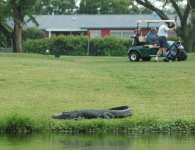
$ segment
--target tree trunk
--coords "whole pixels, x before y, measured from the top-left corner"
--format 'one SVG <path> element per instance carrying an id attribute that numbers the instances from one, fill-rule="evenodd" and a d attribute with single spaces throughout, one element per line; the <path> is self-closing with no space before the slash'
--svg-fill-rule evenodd
<path id="1" fill-rule="evenodd" d="M 193 43 L 194 41 L 193 40 L 189 40 L 189 37 L 186 37 L 184 34 L 183 37 L 182 35 L 183 45 L 185 49 L 185 51 L 189 52 L 193 52 L 192 47 L 193 47 Z"/>
<path id="2" fill-rule="evenodd" d="M 183 44 L 183 45 L 185 48 L 185 50 L 189 52 L 190 51 L 192 47 L 189 47 L 193 45 L 189 43 L 193 43 L 189 41 L 191 41 L 189 38 L 188 32 L 188 28 L 186 22 L 181 22 L 181 27 L 179 29 L 179 36 L 181 37 Z"/>
<path id="3" fill-rule="evenodd" d="M 24 16 L 22 14 L 22 9 L 20 5 L 18 4 L 16 0 L 11 0 L 11 3 L 14 15 L 14 28 L 12 36 L 13 52 L 21 52 L 23 51 L 22 38 L 23 24 L 24 20 L 23 22 Z"/>
<path id="4" fill-rule="evenodd" d="M 22 39 L 22 33 L 23 29 L 22 29 L 21 25 L 19 25 L 15 24 L 14 29 L 12 36 L 12 42 L 13 48 L 13 52 L 17 52 L 15 53 L 20 52 L 24 51 L 23 50 L 23 47 L 22 42 L 23 44 Z"/>
<path id="5" fill-rule="evenodd" d="M 195 39 L 195 10 L 192 9 L 191 13 L 190 24 L 187 25 L 187 22 L 183 21 L 182 23 L 181 21 L 181 30 L 180 35 L 184 43 L 185 50 L 188 52 L 193 52 L 193 46 Z"/>

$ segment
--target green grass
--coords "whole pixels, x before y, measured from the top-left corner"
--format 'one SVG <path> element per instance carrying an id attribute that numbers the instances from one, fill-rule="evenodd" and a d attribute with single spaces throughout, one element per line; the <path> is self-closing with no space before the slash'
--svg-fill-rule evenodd
<path id="1" fill-rule="evenodd" d="M 42 128 L 53 129 L 65 129 L 69 126 L 77 128 L 80 123 L 84 126 L 89 126 L 104 123 L 113 125 L 120 124 L 121 120 L 105 120 L 97 119 L 93 120 L 71 121 L 59 121 L 50 119 L 53 113 L 69 110 L 93 108 L 96 109 L 104 109 L 124 105 L 129 105 L 132 109 L 134 114 L 133 117 L 122 119 L 123 122 L 134 122 L 134 125 L 144 120 L 151 120 L 164 123 L 182 119 L 191 123 L 195 122 L 195 54 L 189 54 L 188 60 L 183 62 L 174 62 L 168 63 L 160 62 L 156 63 L 152 61 L 148 62 L 138 62 L 134 63 L 130 62 L 127 57 L 96 57 L 62 56 L 60 60 L 48 55 L 24 54 L 18 54 L 0 53 L 0 128 L 5 127 L 9 117 L 16 114 L 27 117 L 35 121 L 35 129 L 39 124 Z"/>

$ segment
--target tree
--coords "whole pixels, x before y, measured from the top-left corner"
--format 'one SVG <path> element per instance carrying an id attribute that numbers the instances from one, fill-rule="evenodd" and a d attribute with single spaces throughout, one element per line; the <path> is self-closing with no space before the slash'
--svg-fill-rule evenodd
<path id="1" fill-rule="evenodd" d="M 1 14 L 0 21 L 0 31 L 8 38 L 6 39 L 11 39 L 12 43 L 13 51 L 16 52 L 22 52 L 23 49 L 22 44 L 22 34 L 24 22 L 24 18 L 25 16 L 29 16 L 29 18 L 33 19 L 33 18 L 30 14 L 32 13 L 32 9 L 34 9 L 35 5 L 35 3 L 38 1 L 36 0 L 6 0 L 8 1 L 3 1 L 3 3 L 1 3 L 1 10 L 3 15 L 5 15 L 3 18 Z M 11 27 L 9 26 L 10 22 L 13 22 L 13 24 Z M 9 20 L 9 24 L 8 22 L 8 18 L 12 18 Z"/>
<path id="2" fill-rule="evenodd" d="M 189 32 L 191 35 L 193 41 L 193 45 L 192 49 L 194 49 L 195 47 L 194 48 L 195 44 L 195 38 L 194 40 L 195 36 L 195 1 L 193 0 L 189 0 L 188 2 L 189 2 L 192 10 L 191 17 L 190 21 L 191 19 L 191 23 L 192 25 L 190 27 Z"/>
<path id="3" fill-rule="evenodd" d="M 195 9 L 195 1 L 193 0 L 188 0 L 188 2 L 189 2 L 191 7 L 193 8 L 191 9 Z"/>
<path id="4" fill-rule="evenodd" d="M 78 11 L 79 14 L 98 14 L 99 12 L 100 7 L 101 5 L 100 0 L 81 0 Z"/>
<path id="5" fill-rule="evenodd" d="M 104 1 L 106 0 L 101 0 L 100 3 L 101 8 L 100 9 L 100 14 L 111 14 L 112 12 L 111 6 L 112 4 L 112 0 L 108 0 Z"/>
<path id="6" fill-rule="evenodd" d="M 76 8 L 76 4 L 75 0 L 39 0 L 39 2 L 36 9 L 35 14 L 50 15 L 54 14 L 56 15 L 60 15 L 64 14 L 67 15 L 74 14 L 75 11 L 77 7 Z"/>
<path id="7" fill-rule="evenodd" d="M 81 14 L 126 14 L 135 13 L 139 12 L 139 11 L 138 7 L 134 5 L 133 0 L 81 0 L 79 10 L 78 8 L 78 13 Z"/>
<path id="8" fill-rule="evenodd" d="M 7 12 L 6 14 L 7 10 L 5 9 L 6 7 L 6 3 L 5 1 L 1 1 L 0 4 L 0 33 L 1 37 L 0 35 L 1 44 L 2 46 L 5 45 L 7 46 L 7 44 L 4 43 L 9 43 L 8 45 L 10 45 L 11 43 L 11 35 L 9 31 L 10 31 L 10 29 L 8 25 L 7 24 L 6 19 L 8 16 Z"/>
<path id="9" fill-rule="evenodd" d="M 112 14 L 129 14 L 130 12 L 130 4 L 132 6 L 131 0 L 112 0 L 111 8 L 112 10 Z"/>
<path id="10" fill-rule="evenodd" d="M 194 37 L 192 37 L 191 33 L 193 28 L 193 24 L 192 23 L 188 23 L 188 19 L 191 11 L 191 8 L 189 2 L 184 6 L 184 4 L 180 2 L 183 2 L 183 0 L 158 0 L 159 2 L 163 2 L 164 4 L 164 6 L 169 3 L 172 5 L 179 18 L 181 23 L 181 27 L 179 29 L 179 35 L 182 39 L 184 43 L 184 46 L 189 52 L 192 51 L 192 48 L 194 40 L 195 40 Z M 169 19 L 169 18 L 166 13 L 166 12 L 163 11 L 163 8 L 161 9 L 155 6 L 148 0 L 134 0 L 138 3 L 142 5 L 151 10 L 156 12 L 160 18 L 164 20 Z"/>

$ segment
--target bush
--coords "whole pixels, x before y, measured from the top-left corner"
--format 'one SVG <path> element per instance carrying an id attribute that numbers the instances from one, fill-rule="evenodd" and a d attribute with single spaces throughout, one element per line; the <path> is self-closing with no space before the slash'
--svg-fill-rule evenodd
<path id="1" fill-rule="evenodd" d="M 26 116 L 19 114 L 15 113 L 17 114 L 13 114 L 9 116 L 6 116 L 8 117 L 3 119 L 7 121 L 4 121 L 4 122 L 3 126 L 0 126 L 2 131 L 3 130 L 4 130 L 9 133 L 19 132 L 23 132 L 28 133 L 26 132 L 31 132 L 35 131 L 35 122 L 33 120 Z"/>
<path id="2" fill-rule="evenodd" d="M 51 39 L 51 43 L 49 45 L 49 49 L 51 54 L 54 54 L 56 52 L 61 54 L 62 55 L 86 55 L 87 51 L 87 38 L 83 36 L 57 36 L 59 37 L 54 37 Z"/>
<path id="3" fill-rule="evenodd" d="M 82 56 L 86 55 L 97 56 L 122 56 L 126 55 L 129 45 L 130 47 L 129 40 L 130 39 L 121 39 L 112 37 L 98 38 L 89 39 L 85 36 L 75 36 L 69 35 L 71 36 L 60 36 L 49 38 L 42 39 L 38 40 L 28 40 L 24 42 L 24 48 L 26 52 L 35 53 L 40 53 L 44 54 L 47 49 L 49 49 L 51 55 L 52 54 L 59 53 L 62 55 L 77 55 Z"/>
<path id="4" fill-rule="evenodd" d="M 47 49 L 49 49 L 49 45 L 51 41 L 51 39 L 45 38 L 44 39 L 38 40 L 30 40 L 30 39 L 24 42 L 24 52 L 31 53 L 39 53 L 44 54 Z"/>
<path id="5" fill-rule="evenodd" d="M 28 39 L 41 39 L 46 37 L 46 33 L 35 27 L 31 27 L 33 28 L 29 28 L 23 31 L 23 39 L 24 41 Z"/>
<path id="6" fill-rule="evenodd" d="M 103 38 L 96 38 L 90 39 L 90 49 L 89 54 L 95 56 L 123 56 L 127 54 L 127 52 L 129 45 L 129 40 L 127 39 L 121 39 L 113 37 L 107 37 Z"/>
<path id="7" fill-rule="evenodd" d="M 5 47 L 3 48 L 11 47 L 11 41 L 9 40 L 0 32 L 0 47 Z"/>

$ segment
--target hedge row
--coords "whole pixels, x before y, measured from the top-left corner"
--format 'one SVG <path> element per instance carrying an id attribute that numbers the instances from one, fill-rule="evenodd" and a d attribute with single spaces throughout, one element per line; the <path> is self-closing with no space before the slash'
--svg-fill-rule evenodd
<path id="1" fill-rule="evenodd" d="M 73 36 L 69 35 L 71 36 L 60 36 L 49 38 L 40 39 L 34 40 L 28 40 L 24 42 L 24 46 L 25 52 L 32 53 L 38 53 L 45 54 L 48 49 L 50 54 L 59 53 L 62 55 L 77 55 L 82 56 L 86 55 L 95 56 L 123 56 L 127 54 L 128 47 L 129 47 L 131 42 L 127 39 L 121 39 L 113 37 L 97 38 L 93 38 L 89 39 L 85 36 Z"/>
<path id="2" fill-rule="evenodd" d="M 47 36 L 45 32 L 41 30 L 36 27 L 30 27 L 32 28 L 28 28 L 24 30 L 23 31 L 23 40 L 26 41 L 28 39 L 41 39 L 46 37 Z"/>

